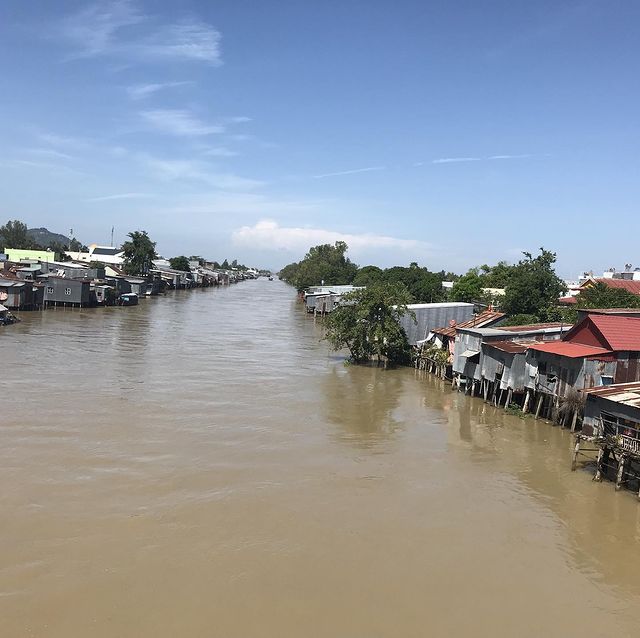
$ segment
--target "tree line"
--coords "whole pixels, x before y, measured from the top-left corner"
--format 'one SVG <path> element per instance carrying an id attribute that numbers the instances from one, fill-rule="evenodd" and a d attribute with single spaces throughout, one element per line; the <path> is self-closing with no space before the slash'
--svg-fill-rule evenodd
<path id="1" fill-rule="evenodd" d="M 412 311 L 407 307 L 413 303 L 453 301 L 474 303 L 481 307 L 489 307 L 496 302 L 496 288 L 505 292 L 499 296 L 500 310 L 508 315 L 507 324 L 514 325 L 556 321 L 575 322 L 579 308 L 640 308 L 640 296 L 597 282 L 580 293 L 574 308 L 560 307 L 558 301 L 566 291 L 566 284 L 555 272 L 556 254 L 541 247 L 537 256 L 527 251 L 515 265 L 502 261 L 493 266 L 485 264 L 471 269 L 461 276 L 448 272 L 432 272 L 414 262 L 407 267 L 399 266 L 383 269 L 371 265 L 359 267 L 346 256 L 347 244 L 343 242 L 312 247 L 302 260 L 288 265 L 280 271 L 279 277 L 302 291 L 312 286 L 350 284 L 364 287 L 343 297 L 344 303 L 326 318 L 326 338 L 334 349 L 347 349 L 353 362 L 359 363 L 376 358 L 399 364 L 409 359 L 410 347 L 397 319 Z M 453 287 L 448 291 L 443 288 L 442 281 L 453 281 Z"/>

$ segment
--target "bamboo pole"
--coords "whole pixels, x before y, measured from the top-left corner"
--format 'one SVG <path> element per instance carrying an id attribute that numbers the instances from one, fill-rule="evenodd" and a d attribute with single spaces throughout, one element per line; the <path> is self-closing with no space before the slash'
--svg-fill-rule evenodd
<path id="1" fill-rule="evenodd" d="M 545 394 L 541 393 L 538 399 L 538 401 L 535 414 L 536 421 L 539 417 L 543 402 L 544 402 L 544 395 Z"/>

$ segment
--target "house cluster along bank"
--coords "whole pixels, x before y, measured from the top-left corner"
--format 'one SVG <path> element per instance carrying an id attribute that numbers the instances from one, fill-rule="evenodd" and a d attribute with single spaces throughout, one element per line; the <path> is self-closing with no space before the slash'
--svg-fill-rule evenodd
<path id="1" fill-rule="evenodd" d="M 415 366 L 449 380 L 453 388 L 507 410 L 533 414 L 537 418 L 544 418 L 577 432 L 573 468 L 582 460 L 595 465 L 594 477 L 597 481 L 605 475 L 615 480 L 617 489 L 625 486 L 640 492 L 640 308 L 579 309 L 576 324 L 558 322 L 511 326 L 505 313 L 490 309 L 478 313 L 472 303 L 432 303 L 409 305 L 413 315 L 405 314 L 400 320 L 415 355 Z M 311 288 L 304 296 L 307 311 L 316 314 L 331 312 L 342 303 L 342 296 L 354 288 L 345 286 Z"/>
<path id="2" fill-rule="evenodd" d="M 123 253 L 117 248 L 92 245 L 87 253 L 69 253 L 70 261 L 57 261 L 53 253 L 46 251 L 14 250 L 7 247 L 0 256 L 0 324 L 12 323 L 15 319 L 14 311 L 43 310 L 49 307 L 63 307 L 126 306 L 137 305 L 141 298 L 158 295 L 169 290 L 227 285 L 258 276 L 258 270 L 239 271 L 214 269 L 211 264 L 194 261 L 189 262 L 190 272 L 172 269 L 168 260 L 155 259 L 144 276 L 134 276 L 126 274 L 123 268 Z"/>

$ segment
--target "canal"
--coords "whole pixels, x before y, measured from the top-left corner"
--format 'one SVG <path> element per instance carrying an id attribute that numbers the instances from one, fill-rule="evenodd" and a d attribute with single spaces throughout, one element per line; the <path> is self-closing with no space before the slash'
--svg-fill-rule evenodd
<path id="1" fill-rule="evenodd" d="M 555 426 L 508 415 L 411 369 L 390 370 L 347 366 L 320 341 L 320 330 L 297 303 L 291 287 L 262 279 L 226 288 L 182 291 L 142 301 L 138 307 L 21 313 L 22 323 L 0 330 L 2 385 L 0 420 L 0 635 L 7 638 L 220 637 L 408 638 L 430 636 L 632 636 L 640 625 L 640 506 L 630 492 L 615 493 L 610 483 L 593 484 L 587 471 L 570 472 L 571 436 Z"/>

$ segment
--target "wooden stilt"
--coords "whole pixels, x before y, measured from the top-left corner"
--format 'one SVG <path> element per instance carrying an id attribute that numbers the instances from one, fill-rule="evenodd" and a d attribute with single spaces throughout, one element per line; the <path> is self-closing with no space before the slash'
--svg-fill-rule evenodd
<path id="1" fill-rule="evenodd" d="M 593 478 L 593 481 L 600 482 L 602 479 L 602 462 L 604 454 L 604 449 L 600 448 L 597 458 L 596 463 L 596 471 Z"/>
<path id="2" fill-rule="evenodd" d="M 483 380 L 484 388 L 484 400 L 486 403 L 488 399 L 489 389 L 489 383 L 487 379 Z"/>
<path id="3" fill-rule="evenodd" d="M 577 439 L 575 444 L 573 457 L 571 467 L 571 471 L 575 471 L 577 466 L 577 460 L 579 452 L 580 446 L 580 439 Z"/>
<path id="4" fill-rule="evenodd" d="M 501 388 L 498 401 L 498 405 L 501 405 L 502 403 L 502 399 L 504 390 L 502 389 Z"/>
<path id="5" fill-rule="evenodd" d="M 492 396 L 492 402 L 495 406 L 498 385 L 497 381 L 494 381 L 493 383 Z"/>
<path id="6" fill-rule="evenodd" d="M 625 461 L 626 463 L 626 457 L 622 454 L 619 461 L 617 476 L 616 479 L 615 490 L 618 491 L 621 489 L 623 480 Z"/>
<path id="7" fill-rule="evenodd" d="M 522 410 L 523 414 L 528 412 L 529 403 L 530 399 L 530 391 L 528 388 L 527 390 Z"/>
<path id="8" fill-rule="evenodd" d="M 541 393 L 538 399 L 535 415 L 535 416 L 536 421 L 539 417 L 543 402 L 544 402 L 544 394 Z"/>
<path id="9" fill-rule="evenodd" d="M 509 405 L 510 405 L 513 392 L 512 389 L 509 389 L 507 393 L 507 397 L 505 401 L 505 405 L 504 406 L 505 410 L 508 409 Z"/>
<path id="10" fill-rule="evenodd" d="M 577 424 L 578 415 L 578 411 L 577 408 L 574 412 L 572 421 L 571 426 L 571 432 L 575 432 L 575 431 Z"/>

